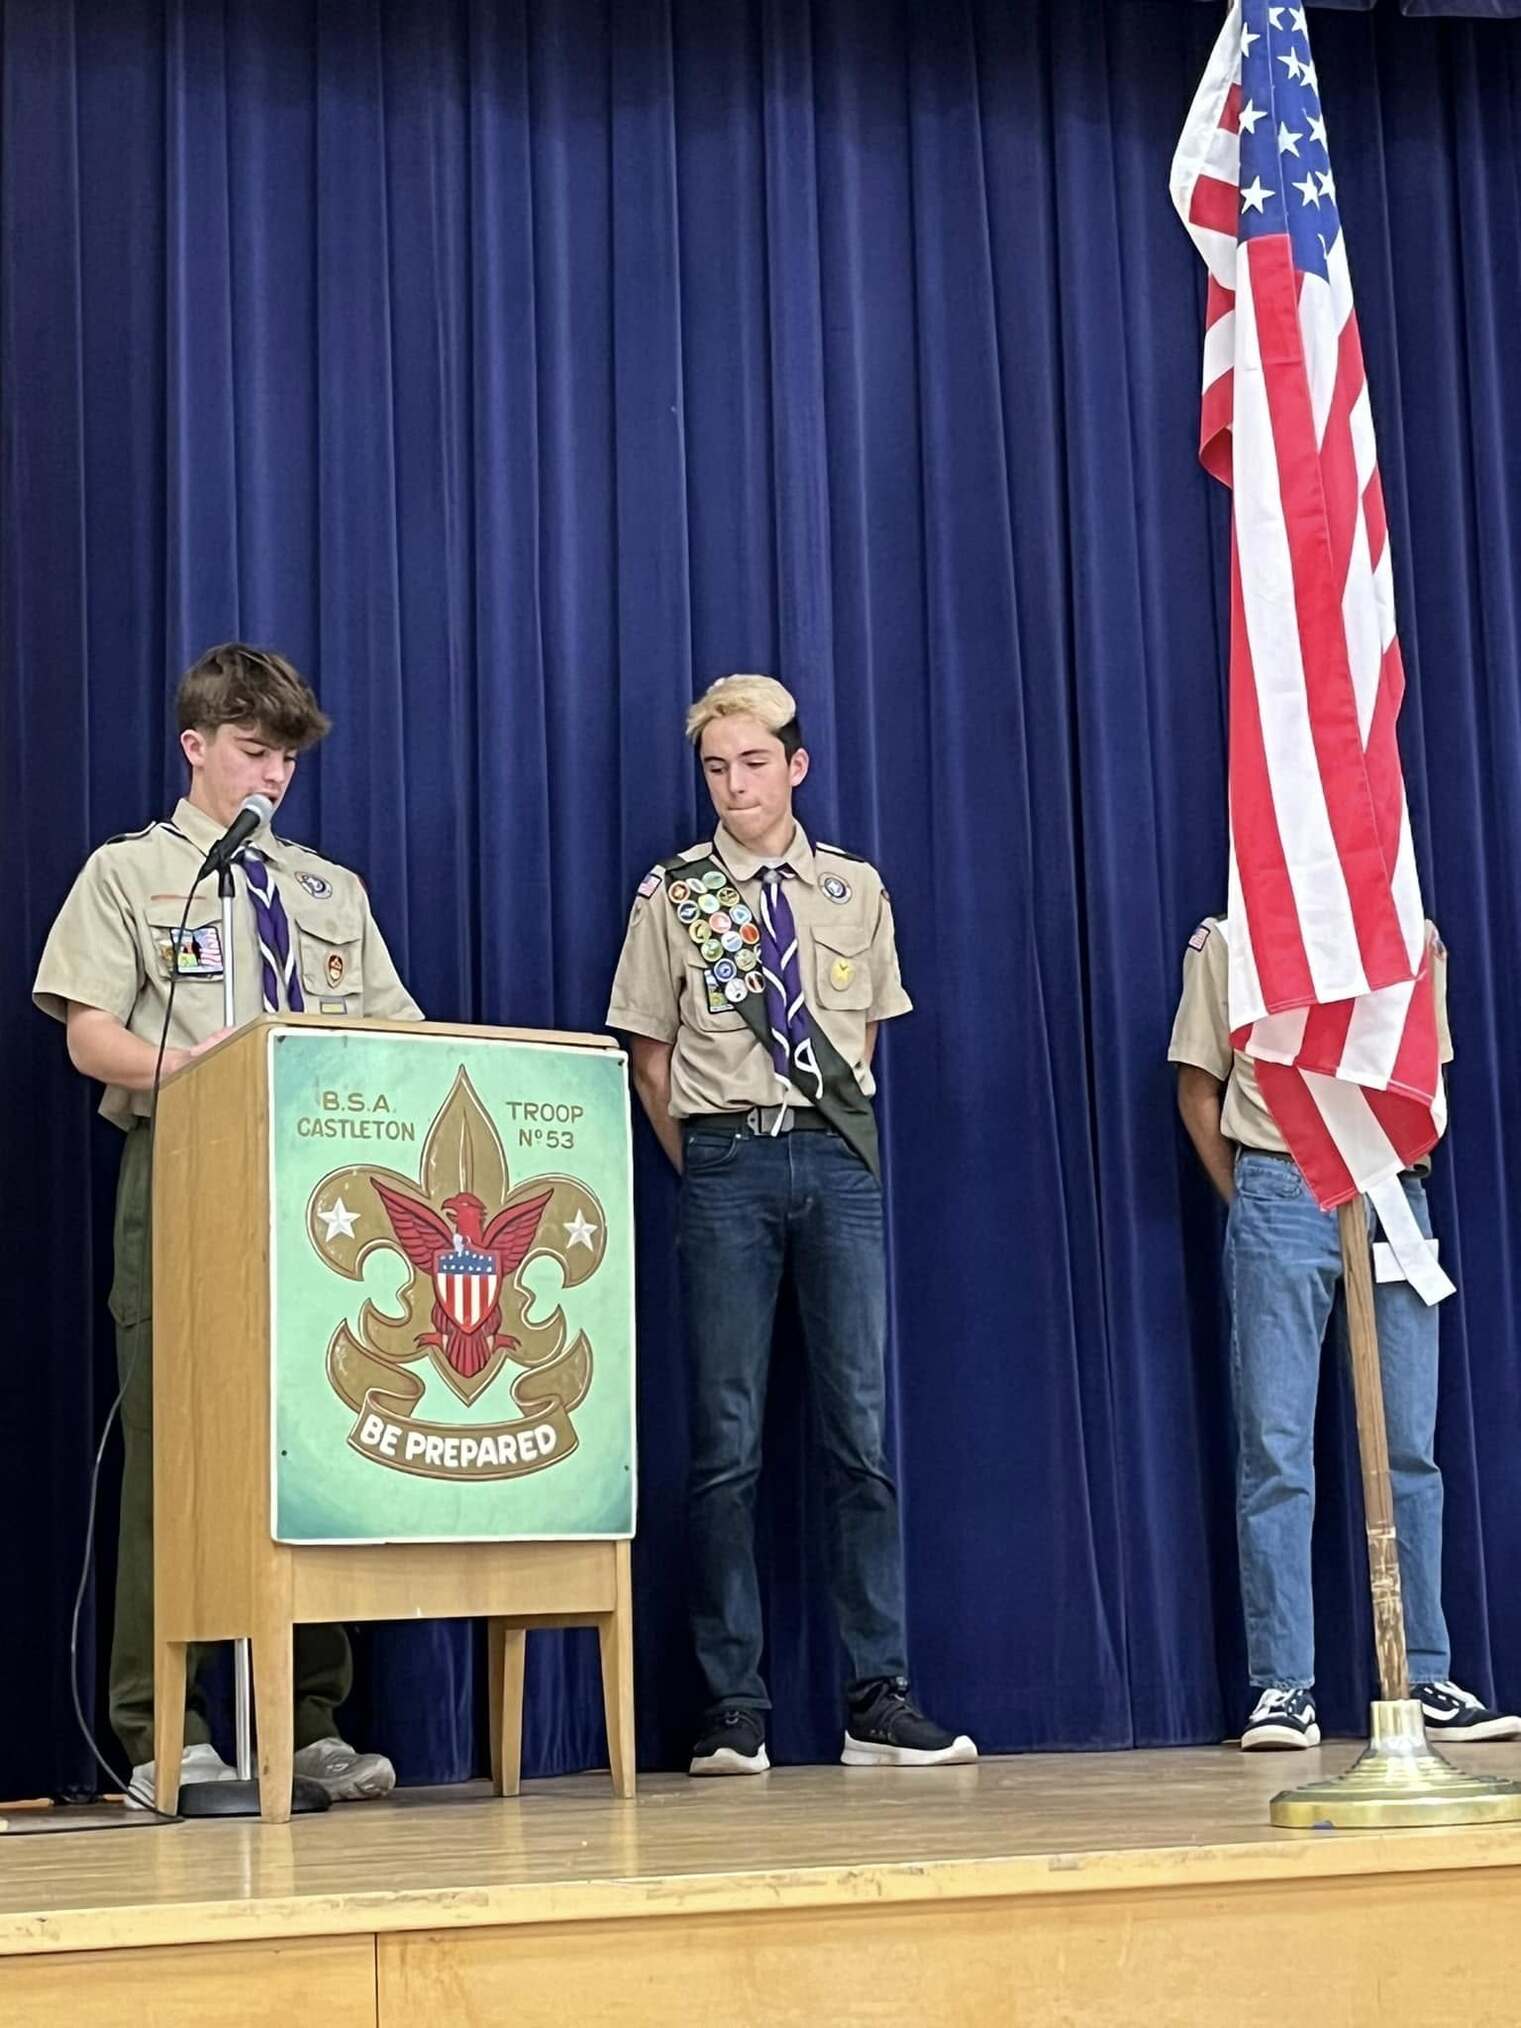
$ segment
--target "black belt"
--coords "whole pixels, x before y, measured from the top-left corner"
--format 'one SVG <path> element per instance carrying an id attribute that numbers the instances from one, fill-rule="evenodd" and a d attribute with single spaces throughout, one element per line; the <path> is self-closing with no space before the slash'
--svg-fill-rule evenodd
<path id="1" fill-rule="evenodd" d="M 742 1111 L 707 1113 L 686 1117 L 680 1123 L 684 1132 L 699 1131 L 754 1135 L 764 1137 L 796 1131 L 833 1131 L 828 1121 L 813 1107 L 758 1106 Z"/>

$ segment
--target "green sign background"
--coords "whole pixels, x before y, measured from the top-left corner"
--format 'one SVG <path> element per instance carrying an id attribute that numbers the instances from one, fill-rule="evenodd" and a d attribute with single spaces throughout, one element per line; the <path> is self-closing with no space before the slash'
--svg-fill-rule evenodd
<path id="1" fill-rule="evenodd" d="M 290 1542 L 608 1538 L 634 1531 L 634 1332 L 630 1130 L 625 1058 L 619 1052 L 557 1045 L 315 1029 L 271 1031 L 273 1507 L 275 1538 Z M 406 1259 L 375 1182 L 444 1215 L 440 1201 L 463 1185 L 484 1199 L 484 1226 L 509 1202 L 555 1185 L 528 1258 L 503 1289 L 503 1330 L 520 1346 L 473 1380 L 445 1380 L 439 1354 L 416 1348 L 416 1337 L 433 1329 L 431 1278 Z M 584 1398 L 553 1413 L 559 1374 L 584 1375 L 585 1348 L 591 1361 Z M 380 1455 L 376 1432 L 390 1423 L 394 1460 L 417 1447 L 418 1463 L 407 1470 Z M 422 1425 L 463 1441 L 424 1460 Z M 358 1437 L 377 1386 L 393 1412 L 369 1419 L 370 1449 Z M 431 1134 L 433 1193 L 422 1183 Z M 489 1432 L 538 1431 L 503 1442 Z"/>

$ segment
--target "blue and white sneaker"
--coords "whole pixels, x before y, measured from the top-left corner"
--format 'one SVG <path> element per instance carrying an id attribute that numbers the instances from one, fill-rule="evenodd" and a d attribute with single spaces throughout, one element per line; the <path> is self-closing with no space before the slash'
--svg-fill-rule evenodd
<path id="1" fill-rule="evenodd" d="M 1313 1749 L 1322 1742 L 1312 1693 L 1304 1688 L 1283 1689 L 1269 1688 L 1263 1691 L 1244 1728 L 1240 1743 L 1242 1751 Z"/>
<path id="2" fill-rule="evenodd" d="M 1501 1713 L 1486 1707 L 1474 1694 L 1447 1680 L 1412 1685 L 1411 1696 L 1420 1704 L 1429 1738 L 1445 1743 L 1513 1741 L 1521 1738 L 1521 1716 Z"/>

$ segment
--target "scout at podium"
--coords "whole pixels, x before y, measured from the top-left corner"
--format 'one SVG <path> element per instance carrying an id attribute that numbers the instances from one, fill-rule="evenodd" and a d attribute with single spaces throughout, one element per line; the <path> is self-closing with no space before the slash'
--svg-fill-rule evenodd
<path id="1" fill-rule="evenodd" d="M 630 1035 L 634 1083 L 654 1131 L 682 1177 L 680 1229 L 691 1380 L 689 1515 L 693 1560 L 692 1627 L 709 1703 L 689 1768 L 693 1775 L 762 1773 L 767 1767 L 762 1626 L 753 1519 L 774 1314 L 784 1271 L 797 1291 L 829 1509 L 829 1583 L 849 1666 L 843 1760 L 850 1765 L 925 1766 L 976 1759 L 974 1742 L 927 1719 L 909 1695 L 898 1499 L 884 1447 L 886 1294 L 881 1191 L 870 1065 L 878 1022 L 911 1009 L 899 975 L 890 901 L 875 868 L 836 847 L 812 844 L 793 815 L 792 796 L 808 771 L 792 694 L 771 678 L 738 675 L 714 683 L 686 722 L 720 823 L 713 837 L 658 865 L 639 885 L 613 987 L 608 1025 Z"/>
<path id="2" fill-rule="evenodd" d="M 205 653 L 178 686 L 177 717 L 191 784 L 171 816 L 103 845 L 87 860 L 51 930 L 33 987 L 36 1004 L 64 1023 L 75 1068 L 107 1086 L 100 1111 L 126 1134 L 117 1192 L 111 1305 L 122 1377 L 124 1458 L 116 1604 L 110 1671 L 110 1722 L 134 1766 L 132 1789 L 148 1800 L 153 1787 L 153 1522 L 151 1266 L 145 1240 L 151 1207 L 152 1135 L 149 1117 L 156 1056 L 172 979 L 176 983 L 164 1073 L 179 1069 L 223 1033 L 223 934 L 213 885 L 201 889 L 181 933 L 180 919 L 201 863 L 251 793 L 281 802 L 300 755 L 324 736 L 329 724 L 310 689 L 284 657 L 233 642 Z M 356 875 L 265 828 L 255 833 L 238 864 L 234 968 L 239 1023 L 267 1011 L 319 1011 L 406 1020 L 422 1018 L 396 971 Z M 297 1772 L 344 1800 L 383 1794 L 394 1785 L 394 1769 L 381 1754 L 358 1754 L 335 1734 L 334 1712 L 350 1694 L 350 1643 L 342 1626 L 310 1626 L 295 1637 Z M 191 1661 L 183 1781 L 230 1780 L 234 1773 L 212 1747 L 197 1675 L 203 1653 Z"/>

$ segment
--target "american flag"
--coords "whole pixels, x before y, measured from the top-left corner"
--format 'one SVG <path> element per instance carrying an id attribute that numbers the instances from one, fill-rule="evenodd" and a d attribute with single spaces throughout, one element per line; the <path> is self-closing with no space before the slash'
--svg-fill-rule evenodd
<path id="1" fill-rule="evenodd" d="M 1263 1095 L 1315 1197 L 1326 1209 L 1366 1193 L 1408 1278 L 1430 1302 L 1451 1290 L 1415 1223 L 1397 1177 L 1441 1137 L 1445 1113 L 1427 935 L 1395 729 L 1405 683 L 1396 630 L 1391 556 L 1369 397 L 1317 76 L 1304 7 L 1235 0 L 1195 99 L 1172 166 L 1172 198 L 1209 270 L 1200 459 L 1232 492 L 1229 805 L 1230 1022 L 1236 1043 L 1255 1063 Z"/>

